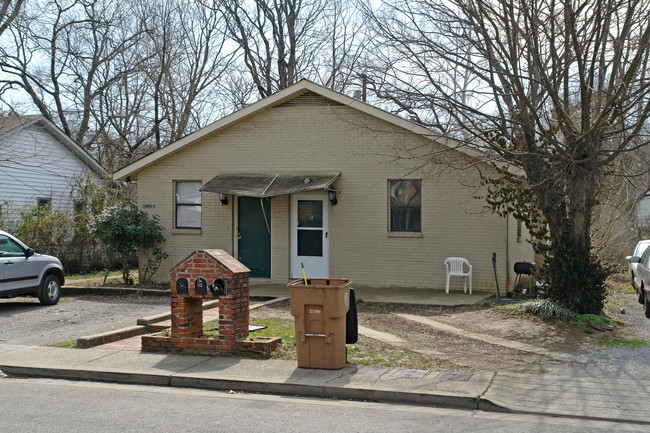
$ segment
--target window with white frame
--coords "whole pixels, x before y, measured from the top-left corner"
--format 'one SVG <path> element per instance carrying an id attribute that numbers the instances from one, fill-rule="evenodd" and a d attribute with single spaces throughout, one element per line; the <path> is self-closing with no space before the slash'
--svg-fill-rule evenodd
<path id="1" fill-rule="evenodd" d="M 201 193 L 198 189 L 202 186 L 200 181 L 175 181 L 175 228 L 180 229 L 201 229 Z"/>
<path id="2" fill-rule="evenodd" d="M 389 222 L 389 232 L 421 232 L 421 180 L 389 180 L 389 201 L 390 205 Z"/>

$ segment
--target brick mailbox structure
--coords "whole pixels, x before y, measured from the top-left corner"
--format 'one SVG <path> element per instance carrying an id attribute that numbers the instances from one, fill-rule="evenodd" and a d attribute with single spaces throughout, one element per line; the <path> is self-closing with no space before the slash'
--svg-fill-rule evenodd
<path id="1" fill-rule="evenodd" d="M 223 250 L 217 249 L 195 251 L 176 265 L 171 272 L 171 329 L 168 335 L 146 335 L 142 337 L 142 350 L 146 352 L 179 352 L 191 350 L 237 354 L 267 353 L 274 350 L 281 341 L 280 337 L 247 339 L 249 332 L 249 309 L 250 301 L 249 290 L 250 270 Z M 203 299 L 219 299 L 219 336 L 204 336 L 203 331 Z"/>

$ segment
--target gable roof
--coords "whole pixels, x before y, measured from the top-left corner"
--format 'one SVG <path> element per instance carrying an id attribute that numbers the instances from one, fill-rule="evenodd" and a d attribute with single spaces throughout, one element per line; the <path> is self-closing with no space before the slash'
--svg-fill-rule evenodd
<path id="1" fill-rule="evenodd" d="M 51 135 L 93 171 L 100 176 L 104 176 L 106 171 L 89 153 L 73 140 L 69 137 L 58 127 L 43 115 L 23 115 L 12 114 L 5 116 L 0 116 L 0 142 L 8 134 L 13 132 L 18 129 L 23 129 L 33 125 L 40 127 Z"/>
<path id="2" fill-rule="evenodd" d="M 252 116 L 264 109 L 278 105 L 307 93 L 312 92 L 341 105 L 350 107 L 368 115 L 378 118 L 396 126 L 421 136 L 426 137 L 440 144 L 445 145 L 469 156 L 476 158 L 482 155 L 480 151 L 461 146 L 454 140 L 434 133 L 425 127 L 370 105 L 360 100 L 350 97 L 304 79 L 296 83 L 225 117 L 154 152 L 118 170 L 113 173 L 113 180 L 124 180 L 128 177 L 136 179 L 138 172 L 160 160 L 177 152 L 194 142 L 206 136 Z"/>

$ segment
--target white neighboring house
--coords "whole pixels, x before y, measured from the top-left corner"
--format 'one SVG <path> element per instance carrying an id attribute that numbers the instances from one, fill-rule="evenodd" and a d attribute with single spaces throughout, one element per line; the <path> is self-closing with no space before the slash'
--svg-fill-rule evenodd
<path id="1" fill-rule="evenodd" d="M 637 202 L 635 206 L 635 220 L 634 222 L 635 228 L 646 228 L 650 227 L 650 189 L 641 194 L 640 194 Z"/>
<path id="2" fill-rule="evenodd" d="M 99 181 L 106 173 L 104 168 L 82 148 L 43 115 L 12 115 L 0 116 L 0 206 L 8 206 L 7 216 L 14 217 L 25 206 L 41 204 L 63 211 L 70 211 L 75 207 L 70 194 L 74 180 L 86 174 Z"/>

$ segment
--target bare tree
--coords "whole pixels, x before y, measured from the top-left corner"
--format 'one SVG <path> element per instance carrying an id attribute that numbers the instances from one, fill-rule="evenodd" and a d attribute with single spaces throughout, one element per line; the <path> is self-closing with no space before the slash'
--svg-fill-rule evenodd
<path id="1" fill-rule="evenodd" d="M 636 151 L 648 144 L 647 121 L 650 114 L 650 82 L 646 73 L 650 51 L 650 10 L 648 0 L 451 0 L 444 2 L 428 0 L 384 0 L 381 12 L 366 10 L 379 33 L 384 55 L 384 95 L 399 94 L 405 110 L 427 111 L 440 131 L 449 132 L 448 124 L 460 128 L 468 145 L 482 147 L 491 158 L 498 157 L 503 163 L 496 165 L 503 177 L 492 181 L 489 203 L 501 213 L 511 212 L 537 233 L 540 251 L 547 253 L 547 270 L 549 277 L 549 296 L 580 312 L 598 312 L 603 306 L 605 271 L 591 253 L 592 216 L 605 180 L 622 154 Z M 471 84 L 459 93 L 457 80 L 448 73 L 457 70 Z M 502 169 L 504 161 L 524 169 L 525 177 Z"/>
<path id="2" fill-rule="evenodd" d="M 12 22 L 17 16 L 25 0 L 3 0 L 0 4 L 0 36 L 4 33 Z"/>
<path id="3" fill-rule="evenodd" d="M 252 0 L 248 1 L 230 0 L 215 0 L 211 5 L 225 15 L 229 35 L 235 42 L 241 51 L 243 62 L 260 97 L 265 97 L 294 83 L 298 77 L 307 77 L 306 72 L 314 62 L 323 42 L 319 35 L 326 4 L 324 0 Z"/>
<path id="4" fill-rule="evenodd" d="M 156 148 L 160 148 L 205 125 L 229 109 L 217 102 L 222 98 L 222 81 L 231 72 L 229 68 L 235 56 L 235 48 L 226 47 L 227 38 L 223 16 L 215 10 L 193 2 L 181 0 L 169 0 L 155 5 L 144 3 L 147 16 L 154 24 L 148 40 L 153 59 L 148 65 L 146 71 L 152 86 L 150 97 L 154 107 L 153 123 Z"/>
<path id="5" fill-rule="evenodd" d="M 345 92 L 347 88 L 355 83 L 359 84 L 364 74 L 364 67 L 363 63 L 369 38 L 364 32 L 366 26 L 359 11 L 352 2 L 345 0 L 333 0 L 328 2 L 323 19 L 320 38 L 324 41 L 321 52 L 313 65 L 313 72 L 317 81 L 325 86 L 340 92 Z"/>
<path id="6" fill-rule="evenodd" d="M 225 24 L 222 16 L 215 11 L 189 2 L 179 9 L 178 20 L 180 27 L 178 35 L 180 46 L 175 64 L 167 70 L 165 79 L 166 89 L 169 100 L 165 107 L 170 131 L 170 140 L 174 141 L 203 126 L 211 119 L 210 112 L 216 104 L 220 81 L 229 71 L 229 67 L 235 55 L 235 50 L 226 47 Z M 218 114 L 222 114 L 226 107 L 219 107 Z"/>
<path id="7" fill-rule="evenodd" d="M 56 123 L 72 138 L 93 152 L 108 168 L 124 164 L 203 126 L 228 109 L 214 102 L 222 99 L 217 95 L 223 90 L 221 81 L 235 55 L 235 49 L 226 47 L 225 24 L 223 16 L 215 10 L 187 0 L 167 0 L 159 2 L 135 1 L 125 5 L 109 0 L 49 0 L 29 5 L 10 27 L 10 38 L 5 38 L 6 55 L 0 60 L 0 66 L 5 74 L 0 80 L 4 89 L 18 89 L 27 94 L 35 107 L 49 119 Z"/>
<path id="8" fill-rule="evenodd" d="M 347 1 L 298 0 L 248 1 L 214 0 L 209 6 L 188 0 L 138 1 L 121 4 L 112 0 L 35 0 L 26 6 L 9 27 L 2 44 L 0 90 L 17 90 L 28 96 L 34 107 L 98 157 L 108 167 L 112 168 L 142 156 L 201 127 L 228 111 L 245 106 L 257 95 L 265 97 L 305 76 L 342 92 L 360 75 L 356 69 L 365 48 L 356 10 Z"/>
<path id="9" fill-rule="evenodd" d="M 140 67 L 112 84 L 104 93 L 96 114 L 98 125 L 102 125 L 102 146 L 108 146 L 113 164 L 120 164 L 116 158 L 126 162 L 160 148 L 203 126 L 214 117 L 219 81 L 235 55 L 224 47 L 226 39 L 220 16 L 214 11 L 192 2 L 168 0 L 154 3 L 140 2 L 138 13 L 148 26 L 146 34 L 139 42 L 137 49 L 116 59 L 117 65 L 125 64 L 137 56 Z M 224 111 L 217 109 L 218 115 Z"/>
<path id="10" fill-rule="evenodd" d="M 0 66 L 5 75 L 0 81 L 5 88 L 19 88 L 26 92 L 40 112 L 57 124 L 74 140 L 83 144 L 90 127 L 93 105 L 109 85 L 129 73 L 129 69 L 117 69 L 111 67 L 113 60 L 122 53 L 131 49 L 142 34 L 142 25 L 134 22 L 127 6 L 115 4 L 107 0 L 54 0 L 45 2 L 30 4 L 21 17 L 17 18 L 10 29 L 13 39 L 11 51 L 7 50 Z"/>

